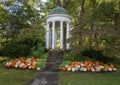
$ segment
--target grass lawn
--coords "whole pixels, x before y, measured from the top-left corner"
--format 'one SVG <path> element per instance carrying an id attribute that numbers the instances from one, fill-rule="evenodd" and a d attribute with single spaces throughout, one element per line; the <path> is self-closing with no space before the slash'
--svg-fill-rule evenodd
<path id="1" fill-rule="evenodd" d="M 8 69 L 0 68 L 0 85 L 26 85 L 26 83 L 30 81 L 32 79 L 41 72 L 33 70 L 24 70 L 12 69 Z"/>
<path id="2" fill-rule="evenodd" d="M 57 85 L 120 85 L 120 70 L 117 70 L 117 72 L 109 73 L 80 73 L 82 72 L 78 73 L 66 72 L 61 72 L 60 75 L 59 80 L 59 84 Z"/>

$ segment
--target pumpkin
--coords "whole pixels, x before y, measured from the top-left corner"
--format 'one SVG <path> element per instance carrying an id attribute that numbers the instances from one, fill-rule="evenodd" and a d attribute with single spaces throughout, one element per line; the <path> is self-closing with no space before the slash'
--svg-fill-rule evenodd
<path id="1" fill-rule="evenodd" d="M 74 61 L 74 64 L 77 65 L 79 63 L 76 61 Z"/>
<path id="2" fill-rule="evenodd" d="M 26 69 L 27 67 L 27 65 L 25 65 L 24 64 L 23 69 Z"/>
<path id="3" fill-rule="evenodd" d="M 72 68 L 76 67 L 74 65 L 70 65 L 71 69 Z"/>
<path id="4" fill-rule="evenodd" d="M 92 67 L 94 63 L 95 62 L 90 61 L 89 66 L 91 66 Z"/>
<path id="5" fill-rule="evenodd" d="M 112 64 L 111 63 L 109 67 L 113 69 L 114 69 L 114 65 Z"/>
<path id="6" fill-rule="evenodd" d="M 86 72 L 88 70 L 85 68 L 83 68 L 83 71 Z"/>
<path id="7" fill-rule="evenodd" d="M 68 63 L 66 66 L 65 64 L 65 68 L 68 68 L 69 67 Z"/>
<path id="8" fill-rule="evenodd" d="M 91 71 L 91 67 L 89 66 L 86 67 L 87 71 Z"/>
<path id="9" fill-rule="evenodd" d="M 69 67 L 68 66 L 67 71 L 71 71 L 72 69 L 73 68 Z"/>
<path id="10" fill-rule="evenodd" d="M 75 61 L 71 62 L 70 66 L 69 64 L 67 64 L 62 68 L 60 68 L 64 70 L 62 71 L 67 71 L 65 70 L 74 72 L 76 71 L 80 71 L 78 70 L 83 71 L 88 71 L 93 72 L 97 71 L 95 72 L 106 71 L 116 71 L 116 69 L 113 64 L 110 64 L 110 66 L 104 64 L 104 63 L 96 61 L 96 62 L 86 60 L 83 62 L 79 62 Z"/>
<path id="11" fill-rule="evenodd" d="M 109 66 L 108 71 L 112 71 L 112 67 L 111 69 Z"/>
<path id="12" fill-rule="evenodd" d="M 37 60 L 35 59 L 37 58 L 33 57 L 32 56 L 31 61 L 35 62 Z"/>
<path id="13" fill-rule="evenodd" d="M 104 67 L 105 72 L 106 71 L 108 71 L 108 67 L 109 68 L 106 64 Z"/>
<path id="14" fill-rule="evenodd" d="M 75 65 L 75 62 L 72 62 L 71 65 Z"/>
<path id="15" fill-rule="evenodd" d="M 88 66 L 89 64 L 88 60 L 87 62 L 86 60 L 84 63 L 84 66 Z"/>
<path id="16" fill-rule="evenodd" d="M 12 67 L 14 67 L 16 63 L 13 59 L 11 62 Z"/>
<path id="17" fill-rule="evenodd" d="M 35 67 L 37 66 L 33 65 L 31 67 L 33 70 L 37 68 Z"/>
<path id="18" fill-rule="evenodd" d="M 72 68 L 72 72 L 75 72 L 76 71 L 75 68 Z"/>
<path id="19" fill-rule="evenodd" d="M 97 65 L 99 65 L 99 62 L 97 61 L 94 63 Z"/>
<path id="20" fill-rule="evenodd" d="M 61 68 L 62 71 L 66 71 L 68 69 L 64 67 Z"/>

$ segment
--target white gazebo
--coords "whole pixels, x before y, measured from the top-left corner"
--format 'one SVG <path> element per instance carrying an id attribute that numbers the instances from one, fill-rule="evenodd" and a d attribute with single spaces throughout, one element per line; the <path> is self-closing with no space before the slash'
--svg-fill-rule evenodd
<path id="1" fill-rule="evenodd" d="M 70 42 L 65 41 L 70 38 L 71 34 L 70 36 L 71 25 L 70 27 L 71 20 L 71 16 L 67 14 L 69 13 L 63 8 L 58 6 L 54 8 L 50 11 L 50 12 L 48 16 L 46 18 L 46 49 L 57 50 L 55 49 L 65 50 L 63 49 L 69 50 L 71 49 L 70 44 Z M 59 42 L 59 48 L 57 45 Z"/>

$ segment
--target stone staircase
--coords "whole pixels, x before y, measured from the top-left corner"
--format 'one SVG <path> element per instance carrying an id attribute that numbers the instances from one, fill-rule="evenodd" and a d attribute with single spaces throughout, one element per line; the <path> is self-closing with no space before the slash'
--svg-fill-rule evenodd
<path id="1" fill-rule="evenodd" d="M 46 63 L 46 68 L 45 66 L 44 71 L 48 71 L 57 72 L 59 71 L 59 67 L 61 63 L 63 58 L 63 53 L 65 52 L 61 51 L 49 51 L 49 53 Z"/>

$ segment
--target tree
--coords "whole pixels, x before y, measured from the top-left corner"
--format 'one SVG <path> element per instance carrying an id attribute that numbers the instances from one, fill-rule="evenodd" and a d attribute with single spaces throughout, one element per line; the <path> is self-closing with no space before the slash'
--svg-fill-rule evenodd
<path id="1" fill-rule="evenodd" d="M 118 17 L 119 12 L 118 10 L 119 4 L 118 0 L 115 0 L 118 2 L 112 1 L 107 2 L 109 1 L 99 0 L 101 1 L 93 0 L 89 0 L 91 1 L 86 0 L 82 0 L 78 5 L 78 3 L 77 1 L 73 3 L 77 3 L 76 5 L 77 7 L 75 8 L 80 10 L 76 10 L 74 11 L 78 13 L 75 14 L 77 15 L 73 14 L 74 18 L 73 28 L 75 28 L 72 31 L 73 38 L 72 36 L 71 41 L 75 41 L 73 43 L 73 49 L 74 53 L 79 53 L 83 50 L 87 48 L 93 48 L 99 50 L 104 50 L 105 53 L 109 51 L 105 48 L 110 48 L 110 52 L 114 55 L 116 53 L 112 53 L 116 48 L 114 47 L 119 47 L 119 45 L 114 43 L 118 42 L 120 38 L 118 32 L 120 32 L 117 28 L 117 30 L 115 29 L 118 25 L 116 27 L 115 22 L 116 20 L 118 24 L 119 20 L 120 22 L 119 15 Z M 115 40 L 115 42 L 104 40 L 105 36 L 107 40 L 108 38 L 112 39 L 116 39 Z M 118 55 L 119 50 L 117 50 L 116 52 Z M 110 43 L 113 43 L 115 44 L 114 45 L 112 44 L 110 46 Z M 117 20 L 115 17 L 117 13 Z M 113 36 L 111 38 L 108 35 L 109 35 Z M 72 11 L 74 10 L 69 10 Z M 104 7 L 103 5 L 104 3 Z M 74 6 L 73 4 L 72 6 Z M 70 9 L 70 6 L 69 7 Z M 114 38 L 113 37 L 114 35 Z"/>

